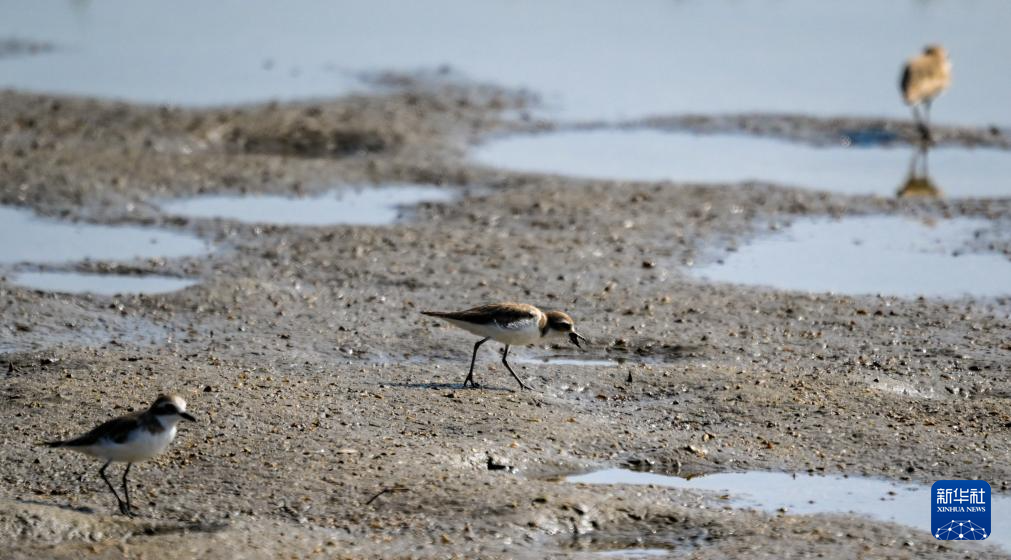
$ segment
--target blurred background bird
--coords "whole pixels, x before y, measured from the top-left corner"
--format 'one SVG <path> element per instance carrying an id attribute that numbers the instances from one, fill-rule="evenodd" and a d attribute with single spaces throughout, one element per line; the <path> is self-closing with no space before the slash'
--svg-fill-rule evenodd
<path id="1" fill-rule="evenodd" d="M 951 80 L 951 64 L 948 58 L 946 50 L 940 45 L 928 45 L 921 54 L 910 59 L 904 67 L 900 83 L 900 87 L 905 103 L 911 106 L 916 123 L 925 142 L 930 142 L 932 138 L 930 131 L 930 108 L 933 100 L 950 86 Z M 918 110 L 922 106 L 923 115 Z"/>

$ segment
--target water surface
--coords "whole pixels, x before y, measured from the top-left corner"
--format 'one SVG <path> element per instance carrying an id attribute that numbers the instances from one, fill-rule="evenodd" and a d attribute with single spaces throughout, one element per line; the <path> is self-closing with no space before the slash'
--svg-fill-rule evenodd
<path id="1" fill-rule="evenodd" d="M 848 514 L 906 525 L 923 531 L 925 535 L 931 534 L 931 486 L 862 477 L 824 476 L 758 471 L 738 473 L 722 473 L 696 477 L 691 479 L 618 469 L 607 469 L 582 475 L 566 477 L 566 481 L 571 483 L 648 485 L 715 492 L 728 496 L 730 505 L 740 508 L 756 509 L 772 513 L 785 509 L 787 514 Z M 992 494 L 993 519 L 992 536 L 986 540 L 1011 551 L 1011 517 L 1000 512 L 1011 511 L 1011 497 Z"/>
<path id="2" fill-rule="evenodd" d="M 0 264 L 29 262 L 36 263 L 57 263 L 86 260 L 126 260 L 138 258 L 174 258 L 206 254 L 209 248 L 203 240 L 193 236 L 156 229 L 133 226 L 114 226 L 56 220 L 37 216 L 29 210 L 9 207 L 0 207 Z"/>
<path id="3" fill-rule="evenodd" d="M 1011 197 L 1011 150 L 944 147 L 930 150 L 925 159 L 915 149 L 908 147 L 819 147 L 769 138 L 728 134 L 698 134 L 637 129 L 606 129 L 513 136 L 488 142 L 475 148 L 472 157 L 478 163 L 517 171 L 549 173 L 579 177 L 622 180 L 715 183 L 734 183 L 754 180 L 849 195 L 979 197 Z"/>
<path id="4" fill-rule="evenodd" d="M 89 274 L 70 272 L 18 272 L 6 279 L 12 284 L 42 291 L 72 294 L 91 294 L 107 296 L 122 294 L 159 294 L 177 291 L 195 285 L 197 280 L 154 275 Z"/>
<path id="5" fill-rule="evenodd" d="M 159 205 L 165 213 L 196 218 L 222 218 L 247 223 L 304 226 L 346 225 L 391 225 L 402 217 L 405 207 L 423 202 L 443 202 L 451 200 L 458 194 L 456 190 L 426 185 L 393 185 L 384 187 L 346 188 L 319 196 L 305 197 L 290 197 L 271 195 L 212 195 L 165 201 Z"/>
<path id="6" fill-rule="evenodd" d="M 898 216 L 864 216 L 840 219 L 814 218 L 798 219 L 784 231 L 757 237 L 719 261 L 692 269 L 693 276 L 709 280 L 811 292 L 828 292 L 846 294 L 877 294 L 908 297 L 923 296 L 946 297 L 972 296 L 989 297 L 1011 294 L 1011 260 L 1002 254 L 970 251 L 967 247 L 976 237 L 977 233 L 990 230 L 992 224 L 980 219 L 953 219 L 925 222 Z"/>
<path id="7" fill-rule="evenodd" d="M 361 71 L 434 69 L 446 64 L 474 79 L 530 89 L 542 95 L 551 111 L 564 118 L 617 118 L 670 113 L 782 112 L 830 115 L 851 114 L 909 117 L 898 95 L 899 67 L 929 41 L 944 43 L 954 62 L 954 86 L 933 108 L 937 122 L 1011 125 L 1006 100 L 1011 98 L 1011 4 L 1003 0 L 917 0 L 822 2 L 799 0 L 642 0 L 631 4 L 602 0 L 432 0 L 425 2 L 386 0 L 305 0 L 279 8 L 274 0 L 177 0 L 171 3 L 152 0 L 0 0 L 0 36 L 53 43 L 57 48 L 46 56 L 0 59 L 0 86 L 156 102 L 201 105 L 334 96 L 362 87 L 355 75 Z"/>

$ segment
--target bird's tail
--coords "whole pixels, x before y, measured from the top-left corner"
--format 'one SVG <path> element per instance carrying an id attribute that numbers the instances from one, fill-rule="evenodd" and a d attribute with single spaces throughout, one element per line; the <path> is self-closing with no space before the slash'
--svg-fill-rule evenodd
<path id="1" fill-rule="evenodd" d="M 440 318 L 444 318 L 450 315 L 450 313 L 434 311 L 421 311 L 421 314 L 428 316 L 436 317 Z"/>
<path id="2" fill-rule="evenodd" d="M 54 441 L 48 441 L 40 442 L 40 445 L 51 448 L 57 448 L 65 446 L 69 442 L 60 440 L 56 440 Z"/>

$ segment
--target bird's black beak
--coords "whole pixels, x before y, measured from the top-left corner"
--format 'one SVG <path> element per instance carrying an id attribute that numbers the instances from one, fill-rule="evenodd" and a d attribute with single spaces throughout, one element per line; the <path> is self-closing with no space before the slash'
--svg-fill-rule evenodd
<path id="1" fill-rule="evenodd" d="M 182 418 L 189 421 L 195 422 L 197 420 L 193 416 L 186 412 L 180 412 L 179 415 Z"/>
<path id="2" fill-rule="evenodd" d="M 572 330 L 569 334 L 570 341 L 579 348 L 581 348 L 580 341 L 581 340 L 589 345 L 590 341 L 581 335 Z"/>

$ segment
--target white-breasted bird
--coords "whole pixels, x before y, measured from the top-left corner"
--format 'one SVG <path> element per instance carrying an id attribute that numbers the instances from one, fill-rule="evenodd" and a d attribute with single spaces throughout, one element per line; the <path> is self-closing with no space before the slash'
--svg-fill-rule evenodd
<path id="1" fill-rule="evenodd" d="M 150 459 L 164 452 L 176 436 L 176 425 L 182 420 L 196 421 L 194 417 L 186 412 L 186 402 L 180 396 L 159 395 L 148 409 L 109 420 L 83 435 L 69 440 L 44 442 L 46 446 L 54 448 L 66 448 L 106 460 L 98 472 L 117 500 L 120 512 L 125 515 L 133 515 L 130 501 L 127 478 L 133 463 Z M 121 499 L 104 472 L 112 462 L 127 462 L 122 479 L 125 500 Z"/>
<path id="2" fill-rule="evenodd" d="M 496 303 L 456 312 L 423 311 L 422 314 L 443 319 L 458 327 L 483 338 L 475 343 L 469 372 L 463 384 L 478 387 L 473 379 L 473 371 L 478 348 L 489 339 L 505 344 L 502 362 L 510 373 L 523 389 L 529 389 L 518 377 L 507 362 L 510 345 L 528 345 L 542 343 L 554 338 L 567 337 L 570 342 L 578 347 L 580 340 L 589 342 L 586 338 L 576 332 L 573 318 L 561 311 L 543 311 L 532 305 L 520 303 Z"/>

